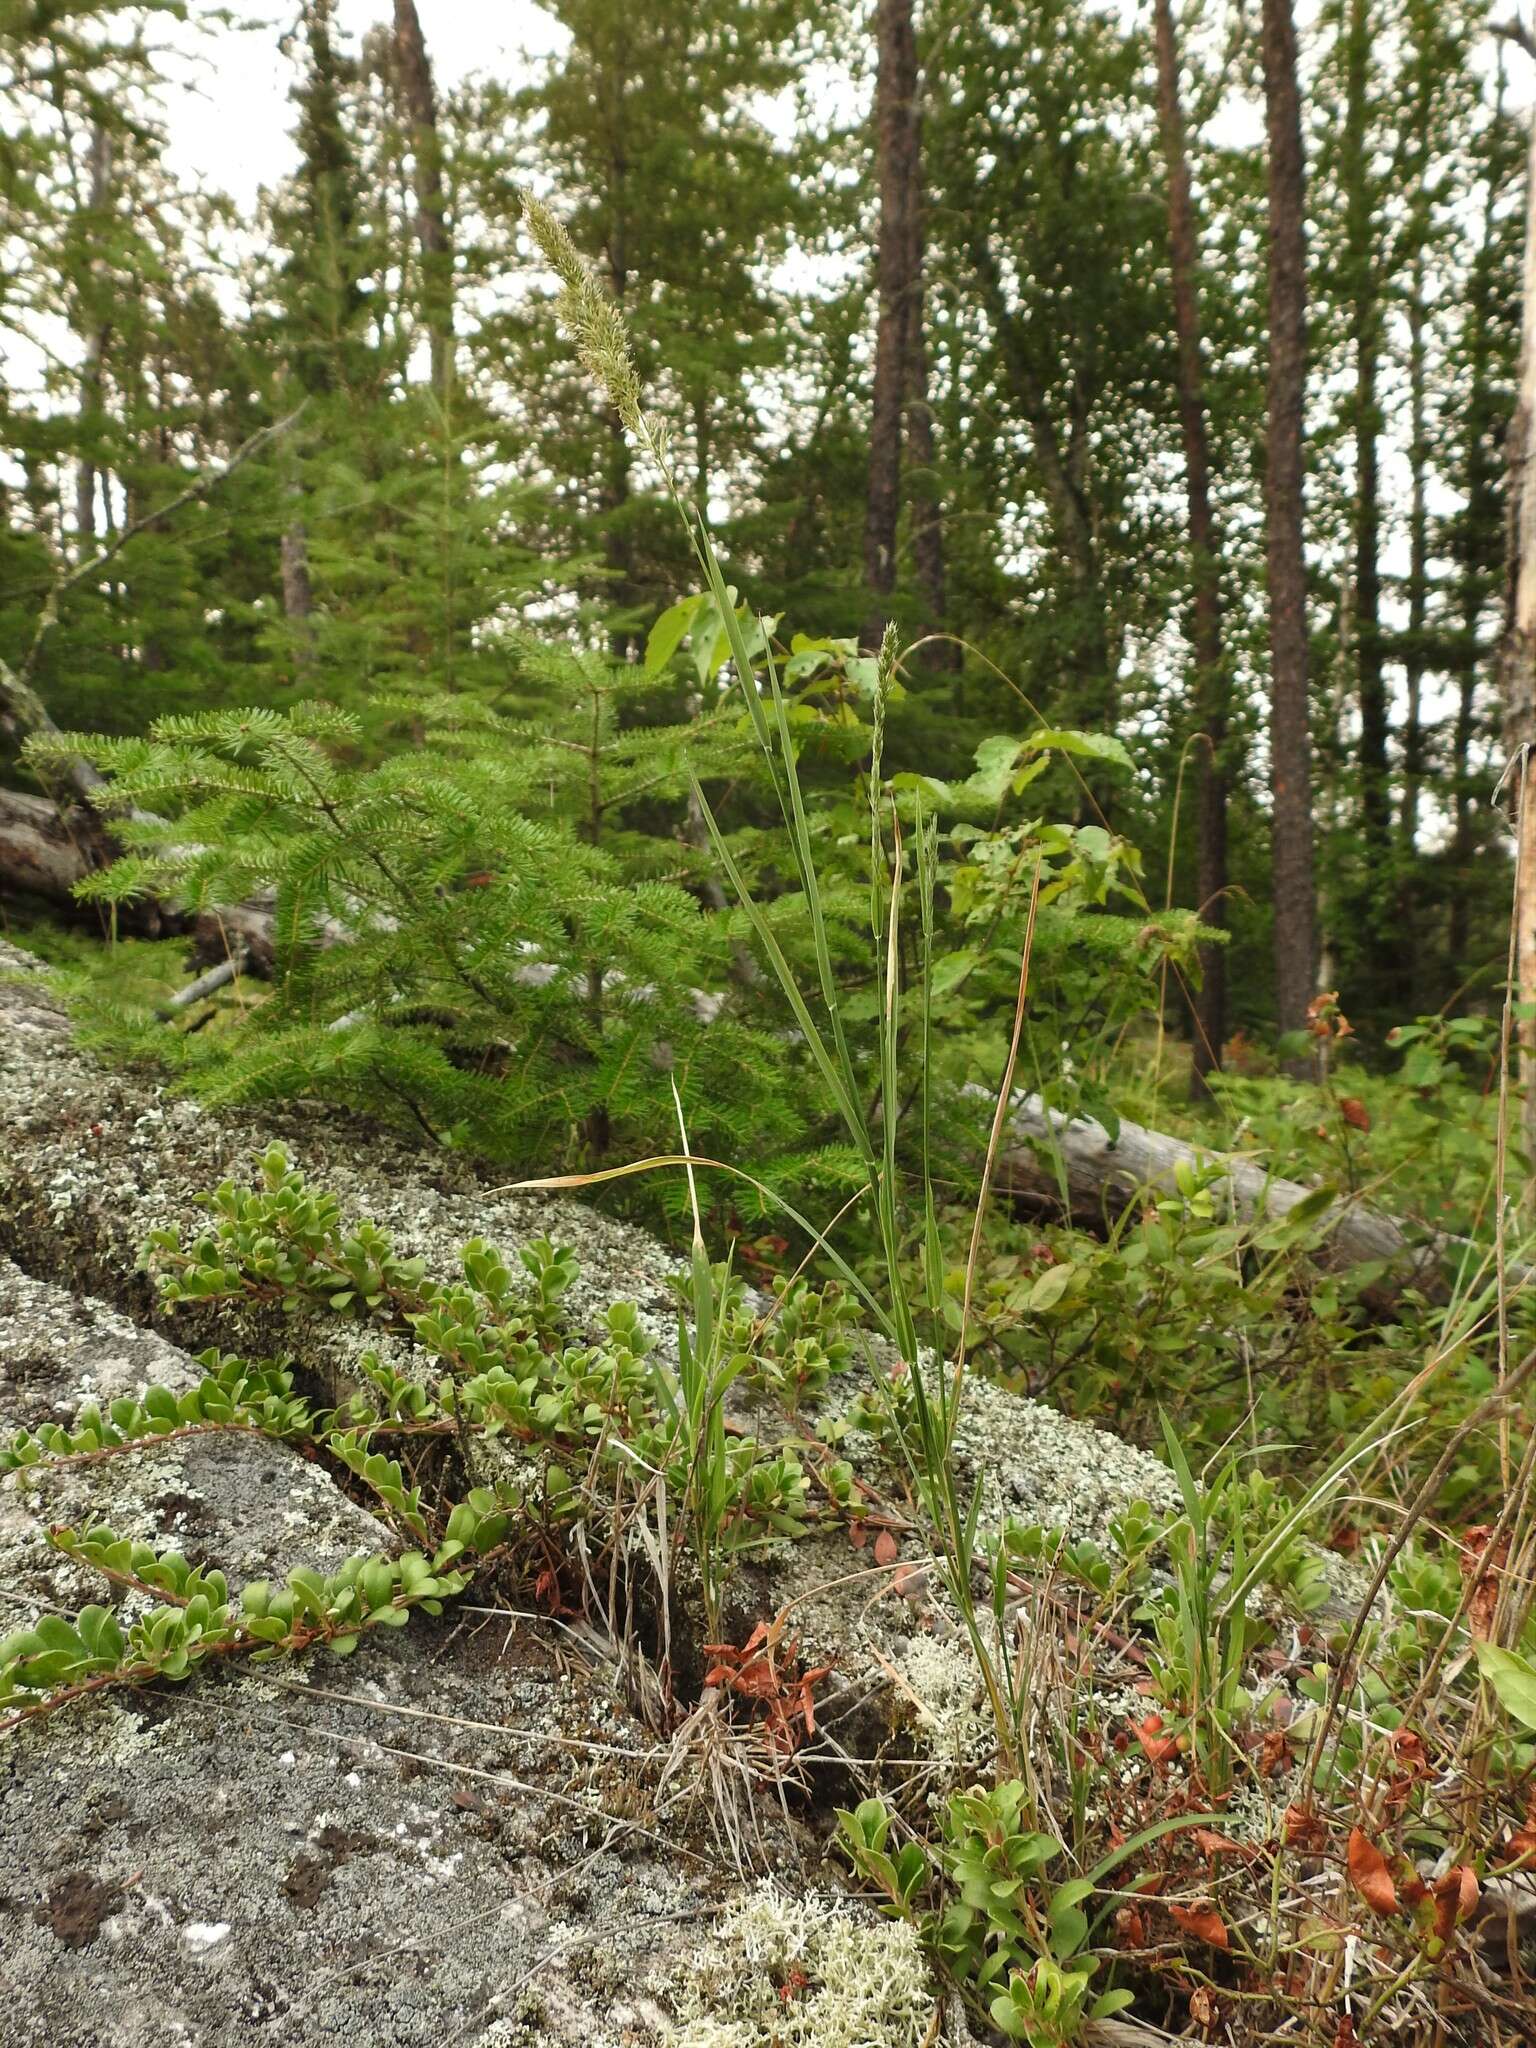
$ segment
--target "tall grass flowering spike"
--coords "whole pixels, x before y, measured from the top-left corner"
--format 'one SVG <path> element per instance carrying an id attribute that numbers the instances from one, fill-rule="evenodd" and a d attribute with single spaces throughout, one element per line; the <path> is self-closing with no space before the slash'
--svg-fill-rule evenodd
<path id="1" fill-rule="evenodd" d="M 877 791 L 879 786 L 887 708 L 899 656 L 899 637 L 893 621 L 885 624 L 877 660 L 871 739 L 872 781 Z"/>
<path id="2" fill-rule="evenodd" d="M 643 394 L 623 316 L 576 247 L 567 229 L 544 203 L 527 192 L 522 197 L 522 217 L 532 237 L 563 286 L 559 308 L 586 369 L 607 393 L 625 427 L 637 437 L 657 464 L 670 494 L 677 496 L 665 422 L 643 409 Z"/>

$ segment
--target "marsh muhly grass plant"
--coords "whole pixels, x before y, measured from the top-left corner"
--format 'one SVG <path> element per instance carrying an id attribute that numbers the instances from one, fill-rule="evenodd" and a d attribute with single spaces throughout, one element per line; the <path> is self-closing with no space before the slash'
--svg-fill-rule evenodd
<path id="1" fill-rule="evenodd" d="M 965 1395 L 969 1312 L 985 1207 L 1008 1106 L 1026 1002 L 1039 873 L 1037 866 L 1021 957 L 1013 1029 L 976 1204 L 959 1332 L 951 1368 L 931 1365 L 918 1336 L 919 1305 L 933 1321 L 936 1359 L 942 1356 L 944 1268 L 930 1166 L 931 1012 L 935 836 L 918 792 L 912 805 L 920 939 L 918 994 L 922 1286 L 920 1303 L 908 1285 L 907 1236 L 896 1150 L 903 1098 L 899 1072 L 903 993 L 900 966 L 906 843 L 900 810 L 881 780 L 884 716 L 897 659 L 895 635 L 888 627 L 880 651 L 868 777 L 870 935 L 882 997 L 876 1017 L 877 1121 L 864 1112 L 866 1084 L 853 1056 L 835 978 L 818 874 L 783 691 L 768 636 L 760 631 L 749 646 L 702 515 L 683 500 L 668 461 L 664 438 L 644 413 L 621 318 L 548 210 L 530 199 L 524 210 L 531 232 L 564 285 L 566 318 L 589 370 L 604 385 L 620 416 L 651 453 L 682 518 L 730 641 L 735 675 L 770 773 L 810 928 L 821 1016 L 816 1014 L 731 853 L 696 777 L 693 795 L 716 849 L 863 1165 L 866 1201 L 877 1231 L 886 1298 L 877 1305 L 882 1325 L 899 1352 L 900 1370 L 886 1391 L 911 1480 L 937 1534 L 943 1579 L 965 1630 L 989 1704 L 1002 1774 L 1015 1778 L 1025 1762 L 1023 1687 L 1009 1646 L 1008 1576 L 1001 1543 L 989 1560 L 977 1555 L 982 1481 L 963 1491 L 952 1455 Z M 1221 1639 L 1240 1664 L 1243 1638 L 1239 1622 Z M 990 1614 L 985 1618 L 975 1590 L 978 1576 L 991 1588 Z M 712 1310 L 713 1296 L 696 1284 L 695 1312 Z M 1232 1656 L 1223 1660 L 1224 1700 L 1230 1703 Z M 707 1275 L 707 1260 L 696 1236 L 694 1266 Z M 766 689 L 758 688 L 756 657 L 761 660 Z"/>
<path id="2" fill-rule="evenodd" d="M 664 429 L 645 413 L 622 319 L 548 209 L 532 198 L 524 204 L 528 227 L 564 286 L 564 313 L 584 362 L 654 461 L 678 511 L 728 637 L 737 682 L 768 768 L 810 927 L 820 1011 L 819 1021 L 694 777 L 694 800 L 863 1166 L 865 1199 L 877 1231 L 885 1298 L 869 1303 L 900 1353 L 901 1374 L 888 1383 L 888 1397 L 913 1484 L 938 1536 L 944 1581 L 964 1625 L 988 1699 L 1003 1769 L 1016 1772 L 1024 1762 L 1022 1689 L 1007 1638 L 1008 1573 L 1001 1542 L 988 1559 L 977 1555 L 981 1480 L 965 1495 L 952 1456 L 965 1393 L 972 1296 L 995 1160 L 1005 1128 L 1027 999 L 1041 870 L 1036 864 L 1024 934 L 1011 1036 L 975 1205 L 958 1335 L 950 1369 L 929 1366 L 917 1331 L 919 1306 L 930 1320 L 935 1361 L 943 1352 L 944 1264 L 931 1174 L 932 997 L 936 836 L 917 790 L 911 808 L 920 934 L 918 1076 L 922 1260 L 920 1297 L 912 1291 L 896 1147 L 904 1096 L 899 1071 L 903 1026 L 900 964 L 906 849 L 901 808 L 882 782 L 883 721 L 899 653 L 890 627 L 880 648 L 868 775 L 870 936 L 882 998 L 876 1016 L 877 1114 L 864 1111 L 866 1084 L 849 1044 L 786 702 L 769 635 L 760 629 L 748 640 L 702 514 L 685 501 L 670 462 Z M 1358 1435 L 1249 1558 L 1239 1521 L 1218 1611 L 1207 1612 L 1212 1584 L 1203 1497 L 1170 1430 L 1167 1434 L 1190 1520 L 1189 1567 L 1179 1580 L 1178 1624 L 1198 1701 L 1226 1721 L 1236 1698 L 1244 1647 L 1243 1604 L 1351 1470 L 1374 1454 L 1391 1431 L 1380 1425 Z M 978 1577 L 991 1589 L 989 1627 L 975 1593 Z M 1205 1758 L 1221 1774 L 1215 1744 L 1205 1744 Z"/>
<path id="3" fill-rule="evenodd" d="M 952 1376 L 929 1368 L 919 1336 L 918 1307 L 905 1276 L 906 1229 L 897 1164 L 897 1137 L 904 1102 L 899 1076 L 903 997 L 900 958 L 906 843 L 899 811 L 881 776 L 884 719 L 898 654 L 894 630 L 887 628 L 879 655 L 868 787 L 870 927 L 878 988 L 876 1117 L 864 1112 L 865 1085 L 845 1026 L 816 857 L 779 670 L 766 631 L 748 640 L 702 512 L 687 502 L 673 469 L 663 425 L 647 413 L 621 313 L 593 276 L 553 212 L 532 196 L 523 201 L 526 225 L 562 285 L 562 312 L 583 362 L 655 465 L 681 519 L 728 639 L 734 673 L 768 771 L 806 913 L 814 959 L 818 1017 L 745 878 L 696 775 L 691 779 L 694 803 L 861 1163 L 866 1203 L 877 1233 L 884 1297 L 870 1302 L 902 1365 L 888 1392 L 914 1486 L 938 1533 L 943 1576 L 982 1674 L 1002 1758 L 1012 1767 L 1018 1762 L 1019 1727 L 1006 1676 L 973 1590 L 982 1482 L 963 1494 L 952 1454 L 966 1381 L 963 1331 Z M 930 1163 L 931 996 L 935 851 L 933 827 L 918 795 L 911 807 L 922 947 L 919 979 L 923 1308 L 937 1315 L 943 1301 L 943 1267 Z M 1026 940 L 1009 1070 L 1011 1076 L 1028 979 L 1029 949 Z M 1008 1100 L 1005 1080 L 988 1156 L 982 1203 Z M 707 1274 L 708 1262 L 696 1240 L 695 1263 Z M 765 688 L 759 688 L 754 648 L 760 653 Z M 706 1297 L 696 1288 L 696 1313 Z"/>

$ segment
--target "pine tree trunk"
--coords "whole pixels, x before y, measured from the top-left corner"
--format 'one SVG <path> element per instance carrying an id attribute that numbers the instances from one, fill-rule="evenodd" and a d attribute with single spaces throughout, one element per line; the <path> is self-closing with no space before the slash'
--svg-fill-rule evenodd
<path id="1" fill-rule="evenodd" d="M 1454 822 L 1452 844 L 1453 877 L 1448 916 L 1448 946 L 1453 969 L 1466 961 L 1470 942 L 1472 877 L 1475 842 L 1470 760 L 1478 722 L 1477 694 L 1480 676 L 1480 647 L 1486 588 L 1479 561 L 1479 537 L 1497 511 L 1498 483 L 1484 430 L 1492 409 L 1493 311 L 1496 300 L 1499 180 L 1495 158 L 1486 163 L 1480 242 L 1472 273 L 1465 349 L 1467 386 L 1464 447 L 1466 508 L 1459 595 L 1461 635 L 1456 714 L 1453 727 L 1452 768 Z M 1501 46 L 1489 134 L 1496 137 L 1504 124 L 1506 76 Z"/>
<path id="2" fill-rule="evenodd" d="M 1536 759 L 1536 505 L 1536 255 L 1536 119 L 1532 117 L 1527 172 L 1521 346 L 1517 401 L 1508 441 L 1507 501 L 1509 525 L 1507 614 L 1499 665 L 1505 744 L 1516 823 L 1516 996 L 1525 1012 L 1518 1024 L 1520 1078 L 1524 1093 L 1523 1120 L 1526 1150 L 1536 1157 Z"/>
<path id="3" fill-rule="evenodd" d="M 1425 738 L 1423 724 L 1423 681 L 1425 673 L 1429 583 L 1427 360 L 1424 262 L 1422 248 L 1415 252 L 1410 289 L 1409 315 L 1410 429 L 1410 490 L 1407 646 L 1405 652 L 1405 712 L 1403 738 L 1403 791 L 1399 833 L 1402 855 L 1410 863 L 1415 853 L 1425 766 Z"/>
<path id="4" fill-rule="evenodd" d="M 398 83 L 410 118 L 417 233 L 422 259 L 423 302 L 429 337 L 432 387 L 445 405 L 449 400 L 453 370 L 453 246 L 447 220 L 442 151 L 433 78 L 415 0 L 394 0 L 394 45 Z"/>
<path id="5" fill-rule="evenodd" d="M 913 182 L 906 332 L 906 452 L 910 473 L 908 496 L 911 510 L 913 559 L 918 587 L 924 599 L 926 630 L 941 633 L 947 620 L 947 586 L 944 538 L 929 387 L 925 281 L 926 244 L 923 163 L 923 83 L 915 72 L 911 156 Z M 928 667 L 957 673 L 961 666 L 961 650 L 950 640 L 939 640 L 924 651 Z"/>
<path id="6" fill-rule="evenodd" d="M 877 251 L 878 310 L 864 544 L 865 581 L 872 600 L 867 639 L 878 645 L 896 580 L 902 461 L 903 418 L 913 366 L 909 327 L 914 311 L 914 262 L 921 247 L 917 206 L 916 130 L 917 62 L 912 0 L 878 0 L 876 15 L 875 157 L 879 212 Z"/>
<path id="7" fill-rule="evenodd" d="M 906 451 L 909 459 L 913 562 L 926 613 L 925 626 L 931 632 L 943 631 L 947 613 L 947 590 L 943 524 L 938 489 L 922 290 L 922 229 L 920 208 L 914 231 L 919 245 L 913 268 L 915 301 L 908 324 Z M 958 671 L 962 652 L 952 641 L 937 641 L 924 651 L 930 668 Z"/>
<path id="8" fill-rule="evenodd" d="M 1379 400 L 1381 324 L 1379 272 L 1374 249 L 1374 211 L 1369 169 L 1369 67 L 1372 35 L 1371 0 L 1350 0 L 1346 32 L 1346 96 L 1343 148 L 1350 331 L 1355 373 L 1353 430 L 1356 476 L 1354 538 L 1353 647 L 1360 726 L 1359 761 L 1364 876 L 1355 904 L 1359 949 L 1371 966 L 1374 985 L 1395 979 L 1391 883 L 1392 841 L 1388 706 L 1381 630 Z"/>
<path id="9" fill-rule="evenodd" d="M 302 488 L 295 475 L 288 487 L 288 494 L 298 507 L 282 535 L 280 545 L 281 584 L 285 617 L 289 625 L 296 681 L 308 678 L 315 664 L 315 642 L 313 618 L 313 593 L 309 564 L 306 526 L 302 514 Z"/>
<path id="10" fill-rule="evenodd" d="M 1171 0 L 1154 0 L 1159 119 L 1167 168 L 1170 259 L 1178 353 L 1178 393 L 1184 456 L 1193 595 L 1191 636 L 1196 670 L 1196 704 L 1200 730 L 1196 884 L 1199 914 L 1211 926 L 1224 927 L 1227 878 L 1227 792 L 1225 760 L 1229 683 L 1223 655 L 1218 556 L 1210 491 L 1209 432 L 1202 357 L 1198 280 L 1199 257 L 1179 79 L 1179 59 Z M 1193 999 L 1192 1095 L 1207 1095 L 1206 1075 L 1219 1067 L 1225 1035 L 1225 948 L 1218 942 L 1200 948 L 1201 984 Z"/>
<path id="11" fill-rule="evenodd" d="M 1266 108 L 1269 245 L 1269 359 L 1265 494 L 1271 682 L 1271 764 L 1275 964 L 1278 1020 L 1282 1031 L 1302 1030 L 1315 988 L 1316 912 L 1312 830 L 1311 753 L 1305 565 L 1303 432 L 1307 349 L 1307 285 L 1304 214 L 1305 180 L 1292 0 L 1263 0 L 1262 47 Z"/>

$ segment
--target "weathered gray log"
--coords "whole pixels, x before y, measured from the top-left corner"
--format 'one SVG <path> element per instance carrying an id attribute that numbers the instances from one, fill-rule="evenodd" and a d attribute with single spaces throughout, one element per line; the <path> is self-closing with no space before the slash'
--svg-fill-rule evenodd
<path id="1" fill-rule="evenodd" d="M 73 888 L 93 870 L 88 851 L 89 838 L 98 829 L 88 813 L 78 806 L 62 809 L 45 798 L 0 787 L 0 892 L 35 897 L 78 916 L 83 908 L 72 896 Z"/>
<path id="2" fill-rule="evenodd" d="M 157 1014 L 164 1020 L 168 1020 L 233 981 L 245 966 L 246 956 L 243 944 L 236 941 L 229 954 L 191 982 L 178 990 L 158 1007 Z"/>
<path id="3" fill-rule="evenodd" d="M 1037 1094 L 1020 1094 L 1015 1098 L 999 1165 L 1000 1183 L 1012 1191 L 1041 1197 L 1085 1220 L 1120 1210 L 1142 1189 L 1177 1193 L 1179 1171 L 1221 1167 L 1225 1192 L 1239 1217 L 1282 1219 L 1317 1191 L 1312 1186 L 1275 1176 L 1251 1160 L 1192 1143 L 1125 1119 L 1114 1136 L 1093 1117 L 1070 1117 L 1048 1108 Z M 1318 1221 L 1334 1260 L 1345 1266 L 1382 1262 L 1402 1276 L 1406 1267 L 1426 1272 L 1444 1259 L 1481 1261 L 1492 1256 L 1466 1240 L 1438 1231 L 1411 1232 L 1400 1221 L 1355 1197 L 1340 1197 Z M 985 1089 L 968 1091 L 984 1100 Z"/>

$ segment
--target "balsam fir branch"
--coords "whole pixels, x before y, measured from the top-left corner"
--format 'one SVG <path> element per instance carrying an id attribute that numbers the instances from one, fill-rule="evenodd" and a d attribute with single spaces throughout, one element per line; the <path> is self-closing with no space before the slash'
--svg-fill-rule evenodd
<path id="1" fill-rule="evenodd" d="M 488 1155 L 574 1165 L 615 1149 L 646 1151 L 670 1122 L 670 1073 L 693 1065 L 705 1029 L 693 991 L 729 989 L 735 962 L 732 920 L 705 907 L 706 859 L 689 837 L 684 737 L 693 729 L 665 714 L 679 695 L 674 680 L 571 655 L 579 673 L 552 696 L 524 651 L 506 707 L 429 704 L 411 712 L 423 744 L 359 767 L 365 739 L 358 720 L 327 705 L 168 717 L 135 740 L 52 736 L 32 749 L 39 773 L 88 754 L 108 780 L 101 799 L 124 857 L 82 883 L 82 893 L 112 908 L 151 898 L 200 912 L 259 899 L 271 903 L 276 966 L 266 994 L 235 1032 L 180 1034 L 148 1012 L 136 1023 L 105 1005 L 86 1019 L 98 1042 L 171 1061 L 212 1101 L 323 1094 L 457 1146 L 470 1138 Z M 700 1144 L 783 1153 L 808 1135 L 773 1018 L 751 1023 L 726 1006 L 710 1006 L 709 1095 L 695 1113 Z M 703 765 L 735 780 L 753 774 L 742 738 L 719 716 L 710 725 Z M 677 829 L 658 838 L 655 819 L 671 809 Z"/>

